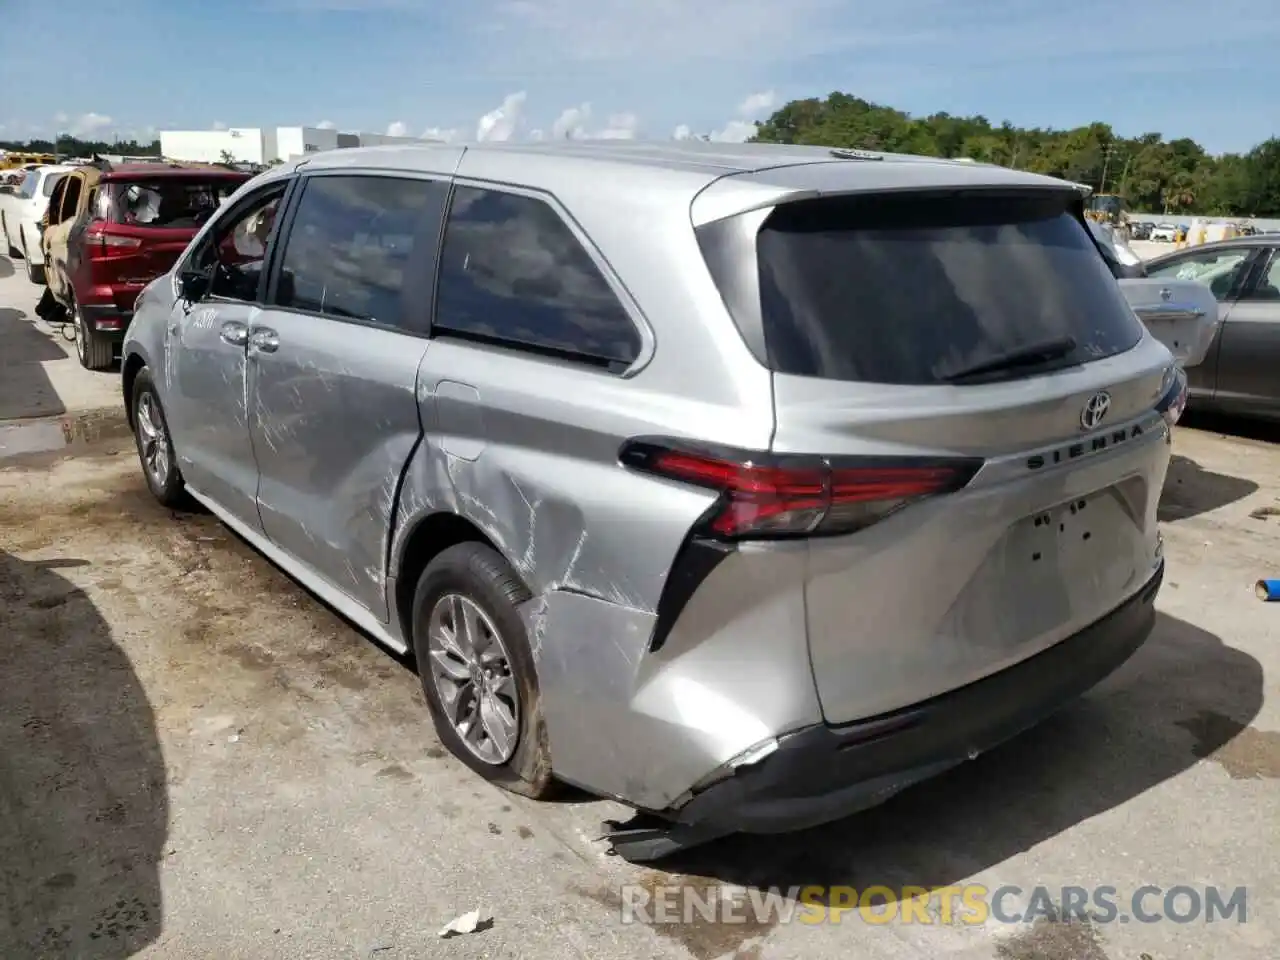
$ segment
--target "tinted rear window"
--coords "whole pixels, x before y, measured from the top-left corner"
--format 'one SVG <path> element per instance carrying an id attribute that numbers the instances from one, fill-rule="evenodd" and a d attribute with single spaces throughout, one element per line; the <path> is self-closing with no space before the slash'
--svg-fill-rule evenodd
<path id="1" fill-rule="evenodd" d="M 242 181 L 225 179 L 166 177 L 148 181 L 111 181 L 107 185 L 112 222 L 136 226 L 172 229 L 196 229 L 203 225 L 226 199 L 239 187 Z"/>
<path id="2" fill-rule="evenodd" d="M 1023 348 L 1071 336 L 1076 349 L 1049 365 L 1008 371 L 1003 377 L 1018 377 L 1110 356 L 1135 346 L 1143 332 L 1086 229 L 1070 210 L 1070 196 L 914 195 L 908 197 L 864 197 L 802 201 L 777 208 L 761 228 L 757 244 L 764 340 L 770 364 L 777 372 L 830 379 L 904 385 L 937 384 L 958 371 Z"/>

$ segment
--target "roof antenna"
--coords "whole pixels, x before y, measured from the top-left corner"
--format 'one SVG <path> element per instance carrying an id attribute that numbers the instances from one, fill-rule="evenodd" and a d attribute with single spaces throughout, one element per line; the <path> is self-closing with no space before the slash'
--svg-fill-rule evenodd
<path id="1" fill-rule="evenodd" d="M 856 149 L 834 148 L 829 151 L 830 155 L 836 158 L 841 159 L 873 161 L 883 161 L 884 157 L 882 154 Z"/>

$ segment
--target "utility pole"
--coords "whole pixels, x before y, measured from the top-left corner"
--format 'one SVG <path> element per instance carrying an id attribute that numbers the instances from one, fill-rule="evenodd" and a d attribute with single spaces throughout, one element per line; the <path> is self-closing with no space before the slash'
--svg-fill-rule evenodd
<path id="1" fill-rule="evenodd" d="M 1104 161 L 1100 185 L 1098 191 L 1100 195 L 1105 193 L 1107 176 L 1111 159 L 1115 151 L 1115 147 L 1114 143 L 1109 143 L 1104 149 L 1103 153 Z"/>

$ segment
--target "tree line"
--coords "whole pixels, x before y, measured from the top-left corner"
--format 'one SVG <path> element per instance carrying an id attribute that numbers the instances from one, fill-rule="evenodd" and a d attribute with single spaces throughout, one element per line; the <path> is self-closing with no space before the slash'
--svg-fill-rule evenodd
<path id="1" fill-rule="evenodd" d="M 1099 122 L 1069 130 L 1018 127 L 1006 122 L 996 125 L 983 116 L 966 117 L 940 113 L 920 118 L 837 91 L 824 99 L 812 98 L 788 102 L 758 126 L 753 141 L 865 149 L 953 158 L 966 158 L 1055 176 L 1090 185 L 1100 193 L 1116 193 L 1124 197 L 1130 210 L 1145 212 L 1175 212 L 1217 216 L 1280 217 L 1280 137 L 1272 136 L 1246 153 L 1213 156 L 1191 138 L 1166 139 L 1156 131 L 1130 138 L 1117 135 L 1108 124 Z"/>
<path id="2" fill-rule="evenodd" d="M 55 154 L 66 157 L 87 157 L 96 154 L 109 154 L 131 156 L 159 156 L 161 148 L 159 139 L 146 143 L 133 140 L 123 141 L 114 141 L 84 140 L 65 135 L 59 137 L 56 144 L 50 139 L 37 139 L 26 141 L 0 141 L 0 149 L 16 152 Z"/>

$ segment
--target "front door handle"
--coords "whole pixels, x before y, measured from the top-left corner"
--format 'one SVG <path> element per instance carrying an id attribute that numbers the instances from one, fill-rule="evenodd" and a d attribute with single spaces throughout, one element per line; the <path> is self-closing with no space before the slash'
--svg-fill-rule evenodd
<path id="1" fill-rule="evenodd" d="M 279 338 L 277 332 L 271 329 L 263 327 L 256 327 L 249 336 L 249 344 L 263 353 L 273 353 L 279 348 Z"/>
<path id="2" fill-rule="evenodd" d="M 223 324 L 220 331 L 220 336 L 223 341 L 234 346 L 244 346 L 249 338 L 248 328 L 245 324 L 231 321 Z"/>

